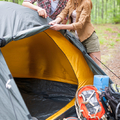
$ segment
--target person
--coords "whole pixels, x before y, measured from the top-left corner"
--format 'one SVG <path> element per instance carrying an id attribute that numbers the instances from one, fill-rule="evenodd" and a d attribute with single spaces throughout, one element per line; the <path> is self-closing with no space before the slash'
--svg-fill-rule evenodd
<path id="1" fill-rule="evenodd" d="M 86 48 L 87 52 L 92 59 L 101 67 L 101 64 L 97 59 L 101 60 L 101 56 L 99 40 L 94 28 L 91 22 L 91 16 L 92 4 L 91 0 L 68 0 L 68 1 L 65 8 L 62 11 L 56 18 L 56 19 L 52 21 L 49 23 L 51 26 L 50 28 L 54 30 L 58 30 L 62 29 L 73 30 L 75 31 L 75 35 L 81 42 L 84 46 Z M 69 24 L 58 24 L 68 15 Z"/>
<path id="2" fill-rule="evenodd" d="M 52 19 L 54 20 L 59 13 L 64 9 L 68 0 L 24 0 L 22 4 L 24 6 L 32 9 L 37 11 L 40 17 L 41 16 L 45 18 L 49 17 L 48 16 Z M 65 25 L 67 22 L 67 17 L 66 17 L 63 22 Z M 36 2 L 37 2 L 37 5 L 33 4 Z"/>

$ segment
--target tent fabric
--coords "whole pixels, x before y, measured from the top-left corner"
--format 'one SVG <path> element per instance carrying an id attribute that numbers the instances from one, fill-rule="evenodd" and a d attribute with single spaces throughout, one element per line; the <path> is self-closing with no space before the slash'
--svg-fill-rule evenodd
<path id="1" fill-rule="evenodd" d="M 2 48 L 2 51 L 13 76 L 15 77 L 34 78 L 44 79 L 57 81 L 60 82 L 60 81 L 66 83 L 78 85 L 78 81 L 80 86 L 87 84 L 93 84 L 93 74 L 81 52 L 63 36 L 60 32 L 51 30 L 52 29 L 48 29 L 35 35 L 16 42 L 14 41 L 10 43 L 6 46 Z M 12 49 L 12 46 L 14 46 L 14 49 Z"/>
<path id="2" fill-rule="evenodd" d="M 23 38 L 28 37 L 43 31 L 49 28 L 51 26 L 47 24 L 52 20 L 49 18 L 45 19 L 39 16 L 37 12 L 33 10 L 28 8 L 14 3 L 2 1 L 0 1 L 0 10 L 2 11 L 0 15 L 1 20 L 0 25 L 1 30 L 0 35 L 0 40 L 1 46 L 3 42 L 3 46 L 10 42 L 10 41 L 14 40 L 18 40 Z M 69 38 L 74 40 L 74 44 L 78 46 L 82 52 L 84 49 L 78 40 L 72 35 L 67 31 L 67 34 Z M 102 70 L 102 74 L 104 74 L 103 72 Z M 98 70 L 98 67 L 97 68 Z"/>
<path id="3" fill-rule="evenodd" d="M 68 104 L 74 97 L 75 93 L 77 89 L 77 85 L 68 84 L 64 83 L 51 81 L 45 80 L 35 79 L 25 78 L 23 79 L 19 78 L 15 78 L 15 80 L 21 93 L 26 104 L 32 116 L 34 116 L 39 119 L 41 120 L 45 120 L 46 119 Z M 71 113 L 71 115 L 76 115 L 75 112 L 74 108 L 69 114 Z"/>
<path id="4" fill-rule="evenodd" d="M 2 120 L 31 120 L 31 115 L 36 117 L 39 119 L 54 120 L 63 119 L 63 117 L 69 117 L 70 113 L 75 115 L 74 104 L 74 96 L 75 92 L 79 87 L 90 84 L 93 84 L 93 78 L 95 74 L 105 75 L 104 71 L 102 71 L 96 63 L 90 58 L 85 49 L 81 43 L 73 34 L 66 30 L 56 31 L 49 29 L 50 25 L 48 24 L 51 20 L 49 17 L 45 19 L 39 16 L 37 12 L 26 7 L 10 2 L 0 1 L 0 45 L 1 49 L 0 54 L 0 74 L 1 84 L 0 88 L 2 92 L 1 91 L 0 108 L 1 106 L 0 114 L 3 116 L 0 116 Z M 33 102 L 32 102 L 39 92 L 39 98 L 45 98 Z M 61 107 L 55 108 L 52 103 L 54 101 L 60 105 L 56 105 L 56 107 L 61 105 Z M 44 104 L 45 100 L 48 101 L 49 99 L 48 105 Z M 63 91 L 58 94 L 57 89 Z M 47 112 L 42 113 L 39 111 L 42 110 Z M 27 79 L 31 80 L 26 82 L 26 78 Z M 40 110 L 39 106 L 43 106 Z M 66 88 L 70 88 L 69 90 L 65 89 Z M 5 87 L 7 83 L 7 88 Z M 54 110 L 51 108 L 54 107 Z M 41 87 L 45 85 L 45 87 Z M 13 86 L 10 88 L 8 87 Z M 61 88 L 64 87 L 64 89 Z"/>
<path id="5" fill-rule="evenodd" d="M 45 19 L 41 17 L 39 17 L 37 12 L 33 10 L 26 7 L 22 6 L 21 5 L 10 2 L 0 1 L 0 9 L 2 12 L 0 14 L 0 20 L 1 18 L 0 26 L 1 30 L 0 35 L 0 42 L 1 40 L 3 44 L 4 42 L 3 46 L 10 42 L 10 41 L 14 40 L 18 40 L 38 33 L 39 32 L 46 30 L 51 25 L 48 25 L 48 24 L 51 19 L 49 18 Z"/>
<path id="6" fill-rule="evenodd" d="M 0 95 L 1 93 L 0 98 L 0 108 L 1 106 L 0 115 L 0 120 L 32 120 L 31 116 L 23 100 L 23 98 L 22 98 L 20 93 L 9 70 L 2 54 L 0 50 L 0 92 L 1 90 Z"/>

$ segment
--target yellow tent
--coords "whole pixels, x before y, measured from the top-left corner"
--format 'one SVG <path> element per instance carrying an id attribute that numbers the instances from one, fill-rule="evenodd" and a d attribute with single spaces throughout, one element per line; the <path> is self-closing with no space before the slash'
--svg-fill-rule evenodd
<path id="1" fill-rule="evenodd" d="M 29 111 L 31 115 L 41 120 L 61 120 L 65 117 L 72 116 L 70 115 L 76 116 L 74 105 L 74 100 L 75 102 L 74 96 L 77 88 L 81 87 L 85 85 L 93 85 L 93 80 L 94 74 L 105 74 L 89 56 L 86 52 L 80 41 L 75 38 L 73 34 L 68 31 L 56 31 L 49 29 L 48 21 L 49 23 L 50 19 L 48 18 L 46 19 L 40 18 L 36 12 L 28 8 L 15 4 L 7 2 L 7 3 L 3 1 L 1 5 L 6 4 L 6 10 L 7 13 L 6 18 L 7 21 L 9 16 L 9 22 L 7 22 L 7 31 L 5 26 L 2 33 L 6 33 L 6 35 L 2 34 L 2 36 L 0 40 L 4 47 L 1 50 L 10 71 L 19 89 Z M 8 11 L 10 7 L 15 9 L 17 16 L 12 9 Z M 10 18 L 9 12 L 13 13 L 13 18 Z M 2 25 L 6 26 L 6 22 L 5 24 L 4 20 Z M 26 13 L 26 17 L 21 13 Z M 5 9 L 5 8 L 1 7 L 1 8 Z M 17 9 L 20 8 L 21 10 Z"/>

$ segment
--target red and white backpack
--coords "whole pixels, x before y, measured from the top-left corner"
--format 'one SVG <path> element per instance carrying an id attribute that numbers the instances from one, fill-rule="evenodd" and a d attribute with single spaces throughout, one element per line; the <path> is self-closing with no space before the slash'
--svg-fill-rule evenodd
<path id="1" fill-rule="evenodd" d="M 103 106 L 101 101 L 100 100 L 99 96 L 99 92 L 96 87 L 95 87 L 91 85 L 86 85 L 88 86 L 84 86 L 78 89 L 75 96 L 75 106 L 77 115 L 80 120 L 107 120 L 107 116 L 106 116 L 104 107 Z"/>

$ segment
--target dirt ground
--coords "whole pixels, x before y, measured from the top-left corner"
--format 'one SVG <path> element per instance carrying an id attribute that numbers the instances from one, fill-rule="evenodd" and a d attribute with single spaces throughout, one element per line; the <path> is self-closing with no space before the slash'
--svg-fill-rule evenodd
<path id="1" fill-rule="evenodd" d="M 108 68 L 104 67 L 104 65 L 102 65 L 103 67 L 103 71 L 110 77 L 113 82 L 119 85 L 120 85 L 120 43 L 118 43 L 114 46 L 114 50 L 113 48 L 111 53 L 112 55 L 111 54 L 112 58 L 111 56 L 107 62 L 106 62 L 105 66 L 108 66 L 106 67 Z M 109 52 L 108 48 L 107 50 L 105 46 L 101 46 L 101 55 L 104 55 L 108 53 Z"/>
<path id="2" fill-rule="evenodd" d="M 120 85 L 120 24 L 105 24 L 103 25 L 94 25 L 96 31 L 100 41 L 102 41 L 104 42 L 100 44 L 101 52 L 101 62 L 103 63 L 102 68 L 104 72 L 108 75 L 113 82 L 119 85 Z"/>

